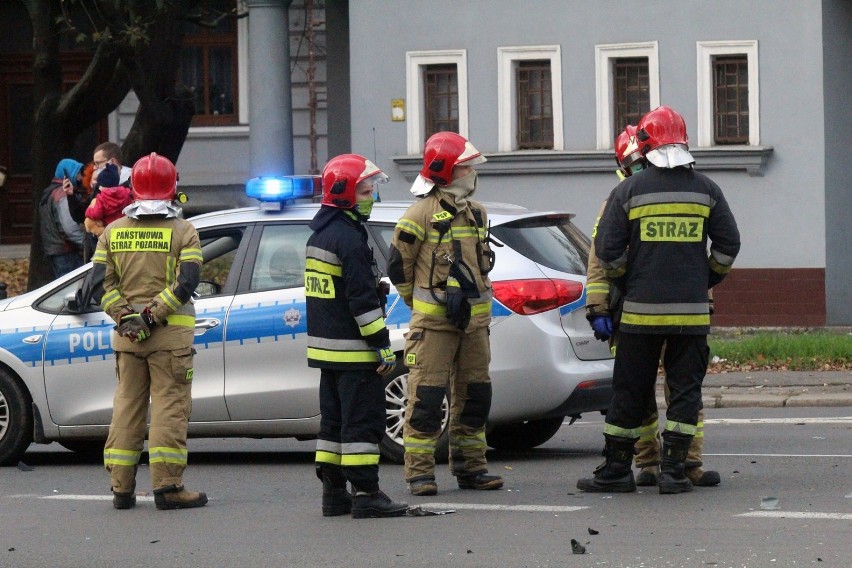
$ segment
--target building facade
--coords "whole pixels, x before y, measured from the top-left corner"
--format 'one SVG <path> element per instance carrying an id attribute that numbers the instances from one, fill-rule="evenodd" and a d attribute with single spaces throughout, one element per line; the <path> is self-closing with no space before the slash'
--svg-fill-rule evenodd
<path id="1" fill-rule="evenodd" d="M 723 189 L 739 221 L 743 244 L 732 275 L 718 287 L 716 325 L 803 326 L 852 324 L 852 251 L 848 215 L 852 208 L 848 129 L 852 116 L 849 98 L 852 26 L 852 3 L 835 0 L 788 0 L 651 2 L 540 0 L 521 5 L 509 0 L 401 2 L 390 0 L 363 0 L 350 3 L 351 50 L 352 147 L 375 158 L 390 174 L 389 196 L 402 199 L 420 164 L 420 153 L 426 137 L 446 120 L 490 159 L 480 167 L 479 199 L 517 203 L 536 209 L 568 209 L 582 228 L 590 232 L 600 204 L 616 184 L 612 147 L 616 131 L 648 109 L 664 103 L 684 114 L 697 169 L 710 175 Z"/>

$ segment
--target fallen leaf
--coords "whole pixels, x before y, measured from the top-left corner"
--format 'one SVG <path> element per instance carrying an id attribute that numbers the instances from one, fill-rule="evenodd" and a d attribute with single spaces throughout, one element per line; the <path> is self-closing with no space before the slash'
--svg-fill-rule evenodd
<path id="1" fill-rule="evenodd" d="M 599 531 L 596 530 L 591 528 L 588 528 L 588 531 L 590 535 L 595 535 L 599 534 Z"/>
<path id="2" fill-rule="evenodd" d="M 571 539 L 571 543 L 572 551 L 573 554 L 585 554 L 586 550 L 587 549 L 576 540 L 575 539 Z"/>

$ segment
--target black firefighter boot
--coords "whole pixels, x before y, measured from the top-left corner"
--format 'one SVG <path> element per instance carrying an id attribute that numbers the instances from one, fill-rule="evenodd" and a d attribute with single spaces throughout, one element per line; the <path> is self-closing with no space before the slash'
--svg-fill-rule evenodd
<path id="1" fill-rule="evenodd" d="M 635 439 L 612 436 L 605 434 L 606 443 L 604 451 L 605 462 L 594 470 L 594 478 L 582 478 L 577 481 L 577 489 L 589 492 L 598 492 L 621 493 L 634 492 L 636 488 L 632 467 Z"/>
<path id="2" fill-rule="evenodd" d="M 373 492 L 368 492 L 356 490 L 351 511 L 352 517 L 357 519 L 368 518 L 385 518 L 402 516 L 406 514 L 408 507 L 407 503 L 395 502 L 388 497 L 385 493 L 377 489 Z"/>
<path id="3" fill-rule="evenodd" d="M 667 431 L 663 435 L 663 450 L 661 462 L 661 472 L 658 484 L 660 494 L 675 494 L 693 491 L 692 483 L 685 473 L 685 463 L 692 438 L 691 435 Z"/>
<path id="4" fill-rule="evenodd" d="M 318 468 L 318 474 L 321 478 L 323 487 L 322 492 L 322 514 L 326 517 L 345 515 L 351 513 L 352 503 L 352 497 L 347 490 L 346 480 L 339 468 Z"/>

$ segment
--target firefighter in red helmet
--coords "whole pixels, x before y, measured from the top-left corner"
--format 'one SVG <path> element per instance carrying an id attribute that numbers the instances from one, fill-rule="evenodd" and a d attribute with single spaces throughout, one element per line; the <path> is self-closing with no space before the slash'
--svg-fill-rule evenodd
<path id="1" fill-rule="evenodd" d="M 393 371 L 396 361 L 384 320 L 384 294 L 363 223 L 370 216 L 374 199 L 374 185 L 387 181 L 387 176 L 369 160 L 357 154 L 344 154 L 331 159 L 324 168 L 322 205 L 309 226 L 313 232 L 306 245 L 305 285 L 308 341 L 307 357 L 309 366 L 320 369 L 320 400 L 321 420 L 315 459 L 317 475 L 323 483 L 322 510 L 323 516 L 337 516 L 351 513 L 353 518 L 397 517 L 406 514 L 407 504 L 392 501 L 379 487 L 379 443 L 384 435 L 386 418 L 383 376 Z M 351 484 L 354 498 L 347 489 L 347 481 Z"/>
<path id="2" fill-rule="evenodd" d="M 657 485 L 662 495 L 692 491 L 694 475 L 689 475 L 690 464 L 687 459 L 695 436 L 700 433 L 701 385 L 707 368 L 710 310 L 707 291 L 722 280 L 730 270 L 741 244 L 735 219 L 719 186 L 692 168 L 693 159 L 688 150 L 686 126 L 682 116 L 669 107 L 658 107 L 642 117 L 636 129 L 635 142 L 648 167 L 624 180 L 612 191 L 594 235 L 594 250 L 605 277 L 623 297 L 613 378 L 613 400 L 605 421 L 605 462 L 594 471 L 593 477 L 578 479 L 577 488 L 592 492 L 635 492 L 636 484 L 631 467 L 635 443 L 648 432 L 650 411 L 656 408 L 654 390 L 661 355 L 669 397 Z M 591 321 L 596 333 L 604 327 L 599 325 L 609 314 L 591 312 Z M 698 484 L 716 485 L 702 475 Z M 589 290 L 590 304 L 599 301 Z M 712 243 L 707 257 L 708 238 Z"/>
<path id="3" fill-rule="evenodd" d="M 445 395 L 450 401 L 450 469 L 461 489 L 493 490 L 501 488 L 504 482 L 500 476 L 488 474 L 485 430 L 492 394 L 488 367 L 490 359 L 489 324 L 491 319 L 492 287 L 488 274 L 493 267 L 494 256 L 490 249 L 487 232 L 488 224 L 484 205 L 472 199 L 477 186 L 477 172 L 471 167 L 487 161 L 466 138 L 451 132 L 440 132 L 428 138 L 424 150 L 424 165 L 411 190 L 419 200 L 409 207 L 397 224 L 391 246 L 388 270 L 391 280 L 412 312 L 404 358 L 409 369 L 408 403 L 404 428 L 405 478 L 413 495 L 436 495 L 438 487 L 435 476 L 435 450 L 441 432 L 442 406 Z"/>
<path id="4" fill-rule="evenodd" d="M 110 475 L 114 508 L 129 509 L 136 505 L 135 477 L 146 434 L 146 425 L 150 399 L 149 465 L 156 508 L 161 510 L 200 507 L 208 503 L 205 493 L 189 491 L 183 486 L 183 476 L 187 463 L 186 437 L 191 405 L 195 313 L 191 297 L 199 281 L 202 256 L 198 234 L 193 226 L 179 216 L 181 210 L 175 205 L 177 174 L 174 165 L 165 157 L 153 153 L 139 159 L 133 167 L 131 177 L 135 201 L 124 210 L 127 215 L 109 224 L 101 235 L 93 257 L 94 271 L 103 273 L 104 293 L 100 306 L 118 324 L 112 342 L 115 353 L 118 382 L 115 393 L 112 419 L 104 453 L 105 466 Z"/>
<path id="5" fill-rule="evenodd" d="M 587 318 L 595 331 L 595 338 L 609 341 L 612 351 L 616 351 L 618 325 L 620 321 L 622 293 L 606 277 L 594 251 L 594 245 L 592 241 L 587 270 Z M 655 398 L 649 402 L 649 415 L 641 425 L 634 460 L 639 472 L 635 479 L 637 486 L 656 486 L 660 474 L 661 444 L 659 431 L 657 402 Z M 637 127 L 628 124 L 615 140 L 615 157 L 619 167 L 616 172 L 621 181 L 647 167 L 647 161 L 641 154 L 636 137 Z M 703 469 L 704 414 L 703 409 L 699 412 L 696 432 L 691 443 L 686 463 L 686 473 L 694 486 L 716 486 L 722 479 L 717 471 Z M 606 205 L 604 201 L 593 231 L 593 238 Z M 667 407 L 670 400 L 670 390 L 664 382 L 664 394 Z M 712 290 L 708 290 L 710 315 L 714 308 Z"/>

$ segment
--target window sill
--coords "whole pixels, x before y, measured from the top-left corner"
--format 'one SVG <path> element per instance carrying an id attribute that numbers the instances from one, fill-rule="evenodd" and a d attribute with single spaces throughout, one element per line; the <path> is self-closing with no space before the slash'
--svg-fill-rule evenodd
<path id="1" fill-rule="evenodd" d="M 613 150 L 593 151 L 548 151 L 534 150 L 502 153 L 486 154 L 487 162 L 476 167 L 477 171 L 483 175 L 510 174 L 544 174 L 613 172 L 616 168 Z M 729 146 L 725 147 L 695 148 L 691 150 L 700 171 L 719 170 L 733 171 L 742 170 L 750 176 L 762 176 L 765 165 L 773 150 L 771 146 Z M 391 158 L 408 181 L 413 181 L 422 167 L 422 156 L 418 155 L 396 156 Z"/>
<path id="2" fill-rule="evenodd" d="M 220 138 L 243 138 L 248 136 L 249 132 L 249 125 L 235 125 L 233 126 L 202 126 L 190 127 L 186 138 L 195 139 Z"/>

